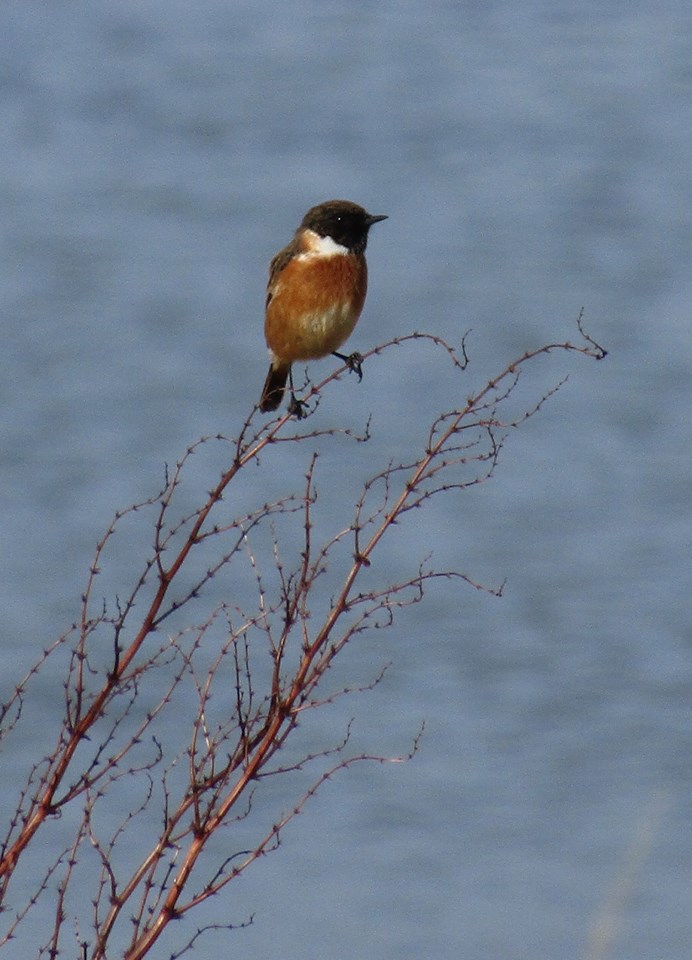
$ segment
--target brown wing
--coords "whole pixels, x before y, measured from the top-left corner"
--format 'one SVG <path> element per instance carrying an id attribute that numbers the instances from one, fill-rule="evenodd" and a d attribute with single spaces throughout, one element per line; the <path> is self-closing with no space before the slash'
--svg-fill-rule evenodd
<path id="1" fill-rule="evenodd" d="M 291 243 L 277 253 L 270 262 L 265 308 L 268 306 L 273 294 L 276 282 L 280 274 L 287 265 L 293 258 L 297 254 L 301 251 L 301 246 L 297 237 L 291 241 Z"/>

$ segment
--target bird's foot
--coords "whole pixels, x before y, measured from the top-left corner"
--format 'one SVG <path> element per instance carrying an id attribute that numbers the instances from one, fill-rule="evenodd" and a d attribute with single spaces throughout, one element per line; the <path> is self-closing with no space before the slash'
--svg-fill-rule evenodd
<path id="1" fill-rule="evenodd" d="M 289 414 L 299 420 L 304 419 L 308 414 L 307 406 L 304 401 L 298 399 L 292 391 L 288 405 L 288 410 Z"/>
<path id="2" fill-rule="evenodd" d="M 333 355 L 343 361 L 351 372 L 357 373 L 359 383 L 362 379 L 363 375 L 362 367 L 363 361 L 363 356 L 357 352 L 347 355 L 334 351 Z"/>

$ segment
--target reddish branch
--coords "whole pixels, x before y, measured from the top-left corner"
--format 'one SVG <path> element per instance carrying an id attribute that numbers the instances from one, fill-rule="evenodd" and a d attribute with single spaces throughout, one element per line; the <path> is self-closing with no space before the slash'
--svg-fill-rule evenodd
<path id="1" fill-rule="evenodd" d="M 268 765 L 295 728 L 300 712 L 332 701 L 334 694 L 318 699 L 315 692 L 336 656 L 356 633 L 392 620 L 396 608 L 420 601 L 426 582 L 440 576 L 474 582 L 457 571 L 436 572 L 421 564 L 410 578 L 381 587 L 356 589 L 380 542 L 405 513 L 441 493 L 472 486 L 492 477 L 505 431 L 532 416 L 553 390 L 541 396 L 529 410 L 504 420 L 501 414 L 522 369 L 539 356 L 561 350 L 600 359 L 606 354 L 584 331 L 579 318 L 580 343 L 551 343 L 523 354 L 455 408 L 431 419 L 426 444 L 409 463 L 387 466 L 374 473 L 355 497 L 352 522 L 319 547 L 312 542 L 316 456 L 309 455 L 304 493 L 264 505 L 227 523 L 217 518 L 218 508 L 239 472 L 273 453 L 280 442 L 306 443 L 348 431 L 309 429 L 309 422 L 298 425 L 287 414 L 257 428 L 253 410 L 235 440 L 215 439 L 232 445 L 232 461 L 198 509 L 172 523 L 171 512 L 188 460 L 208 438 L 190 447 L 159 495 L 118 515 L 98 546 L 82 601 L 80 622 L 41 658 L 2 710 L 6 733 L 16 731 L 33 677 L 50 656 L 76 636 L 65 681 L 66 713 L 52 754 L 34 766 L 0 851 L 0 903 L 21 857 L 48 819 L 80 801 L 84 810 L 74 839 L 38 886 L 37 900 L 55 869 L 64 864 L 54 929 L 44 955 L 56 957 L 66 913 L 65 902 L 83 843 L 90 845 L 100 859 L 101 875 L 94 901 L 94 933 L 90 957 L 105 958 L 118 919 L 129 919 L 133 927 L 126 960 L 144 958 L 169 924 L 218 892 L 278 842 L 280 832 L 324 781 L 351 763 L 375 757 L 341 755 L 349 739 L 320 755 L 338 754 L 336 760 L 250 850 L 222 862 L 197 892 L 187 892 L 209 838 L 227 825 L 239 802 L 266 777 Z M 275 556 L 281 590 L 273 602 L 268 601 L 253 551 L 248 553 L 258 586 L 259 610 L 232 627 L 233 607 L 222 607 L 229 620 L 228 640 L 202 680 L 197 678 L 195 663 L 203 638 L 220 611 L 203 626 L 189 649 L 173 636 L 151 649 L 145 644 L 167 617 L 201 594 L 218 572 L 247 547 L 252 531 L 275 515 L 302 512 L 303 543 L 299 564 L 288 574 Z M 116 601 L 117 613 L 93 612 L 95 586 L 105 550 L 122 519 L 144 509 L 156 510 L 153 551 L 128 597 Z M 176 763 L 158 743 L 151 757 L 138 763 L 128 760 L 185 675 L 194 677 L 200 706 L 192 734 L 187 788 L 178 796 L 168 782 Z M 165 798 L 165 818 L 157 839 L 124 879 L 116 876 L 112 854 L 133 819 L 150 805 L 157 782 Z M 136 777 L 148 784 L 139 807 L 129 814 L 107 844 L 102 842 L 93 823 L 96 806 L 119 779 Z M 336 544 L 352 537 L 353 557 L 322 624 L 311 634 L 308 624 L 311 596 Z M 226 723 L 212 730 L 207 719 L 215 674 L 226 656 L 232 659 L 236 680 L 235 713 Z M 233 539 L 179 600 L 171 600 L 171 589 L 191 556 L 203 543 L 224 543 L 229 535 Z M 133 726 L 120 747 L 115 746 L 151 670 L 169 668 L 167 686 L 157 705 Z M 414 333 L 374 348 L 366 357 L 419 341 L 434 345 L 460 374 L 467 366 L 465 347 L 459 353 L 439 337 Z M 252 630 L 265 633 L 272 665 L 267 691 L 260 696 L 248 636 Z M 112 630 L 112 662 L 99 672 L 90 661 L 94 632 L 106 625 Z M 323 390 L 344 371 L 339 369 L 307 392 L 306 402 L 317 401 Z M 0 946 L 14 935 L 29 907 L 17 914 Z M 134 630 L 136 603 L 141 604 L 152 577 L 151 594 Z M 277 767 L 272 774 L 300 769 L 316 757 L 306 756 L 292 767 Z M 96 726 L 119 704 L 105 736 Z M 86 766 L 80 747 L 97 743 Z M 193 947 L 197 933 L 177 955 Z M 270 624 L 281 614 L 279 631 Z M 301 641 L 290 643 L 297 627 Z"/>

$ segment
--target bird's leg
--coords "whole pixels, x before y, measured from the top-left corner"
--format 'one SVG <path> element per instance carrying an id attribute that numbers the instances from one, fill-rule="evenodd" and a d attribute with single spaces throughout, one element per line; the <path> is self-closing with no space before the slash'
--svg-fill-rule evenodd
<path id="1" fill-rule="evenodd" d="M 289 414 L 296 417 L 296 419 L 301 420 L 307 415 L 305 403 L 297 398 L 295 394 L 292 375 L 292 370 L 289 370 L 289 379 L 290 397 L 288 405 L 288 410 Z"/>
<path id="2" fill-rule="evenodd" d="M 350 371 L 356 373 L 360 382 L 363 376 L 362 366 L 363 362 L 363 358 L 361 354 L 357 352 L 347 355 L 335 351 L 331 354 L 344 362 Z"/>

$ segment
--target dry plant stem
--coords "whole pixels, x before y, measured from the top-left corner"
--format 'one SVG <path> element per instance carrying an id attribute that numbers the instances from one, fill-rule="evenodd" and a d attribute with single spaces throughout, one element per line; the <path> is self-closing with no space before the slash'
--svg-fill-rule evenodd
<path id="1" fill-rule="evenodd" d="M 231 522 L 212 524 L 212 514 L 238 473 L 279 442 L 304 442 L 349 431 L 297 426 L 287 414 L 256 428 L 252 411 L 232 445 L 233 460 L 200 507 L 171 526 L 168 515 L 186 463 L 207 437 L 189 448 L 159 495 L 118 515 L 98 545 L 82 602 L 81 621 L 65 684 L 66 716 L 52 753 L 34 766 L 5 840 L 0 861 L 0 903 L 21 856 L 45 821 L 82 797 L 85 812 L 73 846 L 65 854 L 68 866 L 59 888 L 58 917 L 48 955 L 56 956 L 64 916 L 63 903 L 83 841 L 96 851 L 102 866 L 100 892 L 95 901 L 94 959 L 105 957 L 117 919 L 128 915 L 133 925 L 126 960 L 145 957 L 170 922 L 221 890 L 263 854 L 277 845 L 281 828 L 298 813 L 320 784 L 355 761 L 386 758 L 361 755 L 336 761 L 252 849 L 225 860 L 207 883 L 186 899 L 184 895 L 207 841 L 224 826 L 247 789 L 269 773 L 265 769 L 295 727 L 300 712 L 331 701 L 336 695 L 317 700 L 314 692 L 337 655 L 354 635 L 370 627 L 391 624 L 396 608 L 420 601 L 425 583 L 436 577 L 458 578 L 486 590 L 456 571 L 434 572 L 423 563 L 409 579 L 357 594 L 355 586 L 387 531 L 406 513 L 439 493 L 471 486 L 491 477 L 503 442 L 497 435 L 533 416 L 553 391 L 548 391 L 529 410 L 504 422 L 497 412 L 513 391 L 521 369 L 540 355 L 562 350 L 600 359 L 606 354 L 585 332 L 578 320 L 582 343 L 552 343 L 522 354 L 456 409 L 440 414 L 431 422 L 426 446 L 411 463 L 388 466 L 371 477 L 356 500 L 353 522 L 317 550 L 311 540 L 316 454 L 309 459 L 303 495 L 266 504 Z M 116 878 L 110 861 L 127 819 L 108 844 L 102 844 L 90 822 L 95 803 L 122 776 L 148 776 L 150 785 L 141 809 L 151 801 L 155 769 L 165 759 L 159 747 L 148 761 L 125 768 L 120 765 L 170 699 L 184 675 L 194 674 L 192 659 L 209 624 L 201 628 L 197 644 L 187 654 L 173 637 L 154 652 L 142 650 L 145 642 L 170 615 L 196 596 L 245 545 L 250 532 L 273 514 L 302 510 L 304 537 L 300 565 L 290 574 L 283 570 L 276 545 L 275 565 L 282 581 L 282 626 L 276 636 L 268 618 L 279 609 L 268 605 L 254 554 L 248 552 L 257 581 L 260 604 L 257 616 L 242 617 L 206 678 L 196 684 L 200 707 L 188 753 L 189 787 L 177 800 L 169 796 L 165 774 L 166 815 L 159 837 L 126 879 Z M 123 516 L 146 507 L 157 509 L 153 553 L 115 618 L 91 614 L 95 584 L 105 549 Z M 353 536 L 353 559 L 321 625 L 312 636 L 308 626 L 310 595 L 334 544 Z M 229 749 L 230 731 L 210 729 L 205 718 L 215 672 L 226 655 L 232 656 L 236 678 L 235 748 Z M 128 717 L 149 670 L 170 662 L 179 660 L 159 703 L 109 756 L 106 752 Z M 169 600 L 172 583 L 197 547 L 222 533 L 235 539 L 180 600 Z M 251 628 L 266 633 L 273 662 L 269 691 L 264 699 L 256 697 L 246 639 Z M 109 622 L 113 630 L 112 662 L 95 691 L 88 646 L 95 628 Z M 118 697 L 124 705 L 86 769 L 73 771 L 78 751 Z M 459 353 L 439 337 L 415 333 L 372 349 L 363 359 L 419 340 L 440 349 L 459 372 L 468 365 L 464 342 Z M 20 685 L 0 715 L 10 732 L 20 720 L 28 683 L 53 651 L 49 649 Z M 129 639 L 127 629 L 151 575 L 153 591 L 139 625 Z M 301 630 L 300 654 L 293 668 L 285 665 L 290 638 L 296 626 Z M 305 401 L 315 400 L 346 368 L 340 368 L 308 391 Z M 471 465 L 477 472 L 461 479 L 452 471 Z M 101 896 L 107 897 L 108 909 L 100 914 Z M 179 539 L 168 564 L 164 557 Z M 315 758 L 306 756 L 295 769 Z M 168 859 L 164 880 L 159 872 Z"/>

